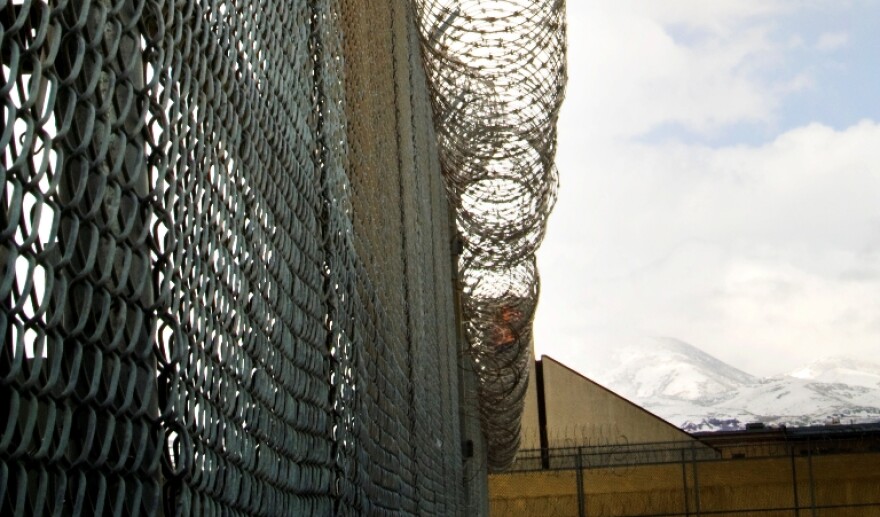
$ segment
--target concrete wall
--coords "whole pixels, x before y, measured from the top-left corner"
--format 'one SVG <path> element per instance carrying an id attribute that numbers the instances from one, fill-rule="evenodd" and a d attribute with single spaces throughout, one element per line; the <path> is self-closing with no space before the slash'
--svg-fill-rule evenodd
<path id="1" fill-rule="evenodd" d="M 592 517 L 665 516 L 710 514 L 715 515 L 739 515 L 745 517 L 790 517 L 794 515 L 825 517 L 867 517 L 880 515 L 880 452 L 795 458 L 785 457 L 734 460 L 723 459 L 693 463 L 634 466 L 583 470 L 582 475 L 583 515 Z M 578 516 L 578 476 L 575 470 L 510 473 L 490 476 L 490 516 Z"/>
<path id="2" fill-rule="evenodd" d="M 537 449 L 541 447 L 540 438 L 539 416 L 538 407 L 538 382 L 535 361 L 530 361 L 529 382 L 524 401 L 524 409 L 521 424 L 521 437 L 520 450 Z"/>
<path id="3" fill-rule="evenodd" d="M 602 516 L 627 517 L 713 515 L 735 515 L 747 517 L 880 517 L 880 443 L 877 438 L 843 434 L 806 441 L 790 437 L 784 430 L 718 434 L 697 439 L 549 357 L 543 356 L 531 378 L 523 421 L 523 449 L 540 447 L 540 427 L 543 419 L 549 453 L 522 453 L 516 468 L 536 470 L 489 476 L 490 516 Z M 683 450 L 671 447 L 657 442 L 682 442 Z M 575 451 L 583 454 L 577 462 Z"/>
<path id="4" fill-rule="evenodd" d="M 574 371 L 550 357 L 542 356 L 543 390 L 548 444 L 549 448 L 598 445 L 611 445 L 673 441 L 695 441 L 690 435 L 649 412 Z M 523 431 L 524 437 L 533 431 L 524 427 Z"/>

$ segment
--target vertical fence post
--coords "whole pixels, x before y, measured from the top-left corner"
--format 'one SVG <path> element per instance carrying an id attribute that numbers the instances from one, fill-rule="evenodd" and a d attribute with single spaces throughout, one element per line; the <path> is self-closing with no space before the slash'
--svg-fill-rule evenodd
<path id="1" fill-rule="evenodd" d="M 454 291 L 453 299 L 456 321 L 456 341 L 458 345 L 458 354 L 457 359 L 460 429 L 461 444 L 467 444 L 468 454 L 462 456 L 463 466 L 462 475 L 463 499 L 462 503 L 466 515 L 481 516 L 488 515 L 489 510 L 488 485 L 488 473 L 486 461 L 486 440 L 480 427 L 478 403 L 476 396 L 478 381 L 476 367 L 469 352 L 464 330 L 464 318 L 462 310 L 462 284 L 459 275 L 459 255 L 453 248 L 451 257 Z M 448 212 L 451 235 L 457 235 L 454 210 L 450 207 Z"/>
<path id="2" fill-rule="evenodd" d="M 690 508 L 688 491 L 687 472 L 686 467 L 685 448 L 680 449 L 681 459 L 681 464 L 683 487 L 684 504 L 684 508 L 686 517 L 690 517 Z"/>
<path id="3" fill-rule="evenodd" d="M 789 443 L 789 451 L 791 467 L 792 484 L 794 501 L 793 502 L 794 512 L 796 517 L 800 516 L 800 511 L 798 488 L 797 479 L 796 464 L 794 452 L 794 446 Z"/>
<path id="4" fill-rule="evenodd" d="M 809 483 L 810 493 L 811 513 L 812 517 L 816 517 L 817 513 L 816 505 L 815 488 L 814 477 L 813 473 L 812 450 L 812 444 L 810 438 L 807 439 L 808 451 L 808 465 Z"/>
<path id="5" fill-rule="evenodd" d="M 582 457 L 582 448 L 577 446 L 576 453 L 576 473 L 577 491 L 578 513 L 578 517 L 586 517 L 585 504 L 585 500 Z"/>
<path id="6" fill-rule="evenodd" d="M 700 493 L 700 488 L 698 474 L 698 469 L 697 465 L 695 447 L 694 442 L 691 445 L 691 462 L 693 475 L 694 487 L 695 505 L 696 515 L 699 516 L 701 515 Z"/>

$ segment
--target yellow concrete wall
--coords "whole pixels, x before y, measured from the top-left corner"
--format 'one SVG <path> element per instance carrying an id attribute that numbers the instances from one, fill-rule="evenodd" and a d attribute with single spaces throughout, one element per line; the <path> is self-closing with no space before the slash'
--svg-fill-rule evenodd
<path id="1" fill-rule="evenodd" d="M 716 460 L 670 464 L 596 468 L 582 471 L 585 516 L 623 517 L 657 515 L 697 515 L 697 509 L 717 515 L 738 515 L 748 517 L 792 517 L 794 505 L 801 508 L 799 514 L 814 517 L 880 517 L 880 453 L 868 452 L 789 458 L 785 441 L 762 441 L 737 445 L 725 444 Z M 632 444 L 674 441 L 706 446 L 686 433 L 544 355 L 541 362 L 547 431 L 550 448 Z M 490 514 L 501 516 L 578 516 L 577 474 L 574 470 L 547 470 L 493 475 L 489 479 Z M 523 420 L 523 449 L 539 448 L 537 378 L 533 370 Z M 852 504 L 877 504 L 872 506 L 846 508 L 838 507 Z"/>
<path id="2" fill-rule="evenodd" d="M 795 502 L 790 457 L 712 461 L 691 463 L 583 470 L 585 514 L 591 517 L 625 517 L 663 514 L 668 515 L 697 515 L 697 500 L 701 512 L 735 512 L 744 517 L 792 517 Z M 819 507 L 874 503 L 878 506 L 846 508 L 818 508 L 816 517 L 880 517 L 880 453 L 867 453 L 812 457 L 813 490 L 810 489 L 810 460 L 804 456 L 796 458 L 795 467 L 800 515 L 813 515 L 810 509 L 813 502 Z M 490 515 L 577 516 L 577 478 L 574 470 L 513 473 L 490 476 Z M 773 508 L 789 508 L 775 511 L 758 511 Z"/>
<path id="3" fill-rule="evenodd" d="M 513 473 L 489 476 L 489 516 L 543 517 L 548 516 L 577 516 L 577 504 L 576 475 L 574 471 L 543 471 L 531 473 Z"/>
<path id="4" fill-rule="evenodd" d="M 542 360 L 545 405 L 547 424 L 548 444 L 550 448 L 560 447 L 644 443 L 671 441 L 694 441 L 690 435 L 588 379 L 551 358 L 543 355 Z"/>

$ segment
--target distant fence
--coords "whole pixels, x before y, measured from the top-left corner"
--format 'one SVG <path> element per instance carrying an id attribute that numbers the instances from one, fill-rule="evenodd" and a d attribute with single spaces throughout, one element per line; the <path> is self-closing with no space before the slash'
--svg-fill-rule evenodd
<path id="1" fill-rule="evenodd" d="M 510 473 L 490 475 L 490 515 L 547 516 L 667 517 L 676 516 L 727 515 L 828 517 L 847 516 L 859 517 L 880 515 L 880 432 L 838 434 L 817 434 L 779 439 L 750 439 L 747 434 L 714 441 L 675 442 L 521 451 Z"/>

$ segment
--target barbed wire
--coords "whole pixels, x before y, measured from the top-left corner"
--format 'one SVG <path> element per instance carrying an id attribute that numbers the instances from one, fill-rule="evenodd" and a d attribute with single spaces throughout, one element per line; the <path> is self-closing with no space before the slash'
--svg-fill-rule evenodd
<path id="1" fill-rule="evenodd" d="M 566 84 L 565 0 L 430 1 L 415 0 L 442 167 L 463 248 L 459 263 L 466 337 L 479 378 L 479 394 L 482 426 L 488 442 L 489 468 L 502 471 L 512 463 L 520 441 L 520 423 L 532 349 L 532 323 L 540 287 L 534 255 L 543 238 L 548 217 L 556 199 L 558 177 L 554 162 L 556 147 L 556 123 Z"/>

